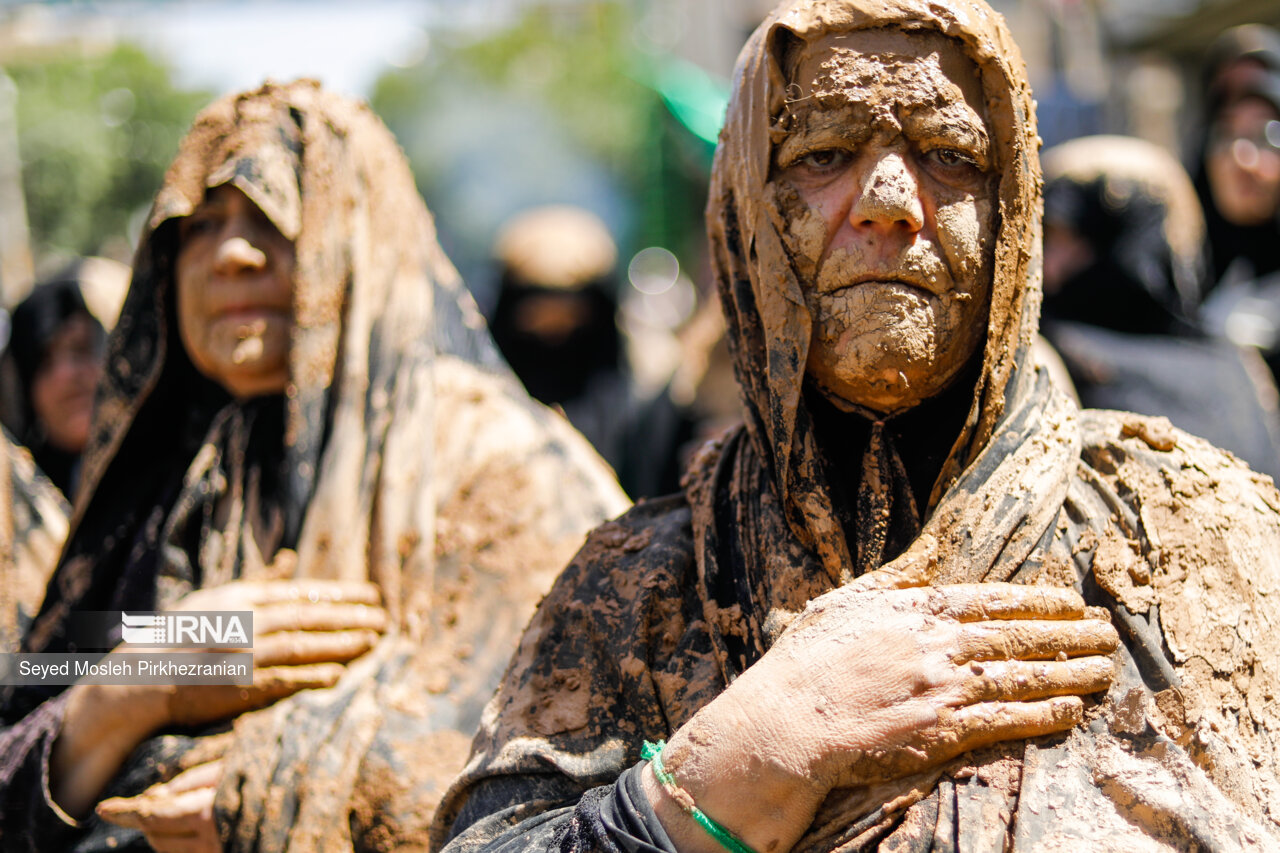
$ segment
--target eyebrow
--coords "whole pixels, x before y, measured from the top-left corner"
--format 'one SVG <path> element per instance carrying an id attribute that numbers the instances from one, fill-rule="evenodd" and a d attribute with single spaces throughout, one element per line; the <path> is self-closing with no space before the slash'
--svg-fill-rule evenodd
<path id="1" fill-rule="evenodd" d="M 774 146 L 771 159 L 775 165 L 785 168 L 790 162 L 816 150 L 820 150 L 826 147 L 858 146 L 871 136 L 871 126 L 866 123 L 844 123 L 832 122 L 813 127 L 803 127 L 791 132 Z"/>
<path id="2" fill-rule="evenodd" d="M 789 107 L 785 117 L 789 119 L 790 127 L 786 132 L 788 139 L 804 136 L 831 135 L 846 139 L 857 139 L 870 134 L 869 116 L 871 111 L 862 103 L 845 103 L 833 106 L 827 106 L 811 98 L 796 108 Z"/>
<path id="3" fill-rule="evenodd" d="M 990 141 L 985 121 L 967 104 L 963 110 L 945 110 L 930 106 L 923 106 L 906 113 L 901 117 L 904 133 L 910 137 L 939 137 L 953 140 L 972 149 L 986 157 L 990 150 Z"/>

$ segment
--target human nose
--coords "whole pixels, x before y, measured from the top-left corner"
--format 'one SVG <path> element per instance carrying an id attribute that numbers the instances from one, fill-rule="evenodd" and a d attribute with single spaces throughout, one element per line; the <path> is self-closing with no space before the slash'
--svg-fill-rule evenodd
<path id="1" fill-rule="evenodd" d="M 265 252 L 255 246 L 243 235 L 228 236 L 219 244 L 214 261 L 214 269 L 218 274 L 227 275 L 243 272 L 260 270 L 265 268 L 267 260 Z"/>
<path id="2" fill-rule="evenodd" d="M 897 152 L 889 152 L 880 157 L 871 166 L 850 209 L 849 221 L 856 228 L 869 228 L 886 232 L 902 229 L 912 234 L 923 228 L 924 212 L 920 197 L 918 180 L 907 164 L 903 155 Z"/>

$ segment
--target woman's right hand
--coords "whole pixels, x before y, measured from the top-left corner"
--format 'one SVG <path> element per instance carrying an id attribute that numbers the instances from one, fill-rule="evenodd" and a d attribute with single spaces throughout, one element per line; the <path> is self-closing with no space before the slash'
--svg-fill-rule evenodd
<path id="1" fill-rule="evenodd" d="M 898 589 L 840 588 L 813 600 L 757 663 L 673 734 L 663 756 L 668 769 L 699 806 L 757 850 L 786 851 L 805 833 L 823 799 L 834 788 L 859 786 L 906 777 L 981 746 L 1064 731 L 1083 720 L 1083 696 L 1107 689 L 1115 671 L 1110 655 L 1119 639 L 1109 622 L 1087 616 L 1082 599 L 1072 590 L 1004 584 L 966 584 Z M 716 850 L 716 843 L 689 818 L 648 769 L 643 777 L 645 790 L 667 832 L 681 851 Z"/>
<path id="2" fill-rule="evenodd" d="M 156 730 L 170 726 L 195 726 L 221 721 L 271 704 L 301 690 L 332 686 L 341 677 L 347 663 L 373 648 L 388 627 L 388 614 L 380 605 L 380 592 L 375 585 L 365 582 L 292 579 L 288 580 L 238 581 L 194 592 L 182 599 L 174 610 L 205 611 L 253 611 L 253 683 L 250 687 L 215 685 L 168 685 L 152 688 L 164 701 L 151 703 L 160 713 L 153 723 Z"/>
<path id="3" fill-rule="evenodd" d="M 67 814 L 78 818 L 87 814 L 107 783 L 117 774 L 125 759 L 142 742 L 157 731 L 173 726 L 198 726 L 222 721 L 271 704 L 304 689 L 330 687 L 341 677 L 347 663 L 374 647 L 387 628 L 388 618 L 377 587 L 366 582 L 295 579 L 290 580 L 238 581 L 191 593 L 179 602 L 177 610 L 254 611 L 253 685 L 76 685 L 70 688 L 63 723 L 51 754 L 50 775 L 52 798 Z M 147 651 L 130 645 L 129 652 Z"/>

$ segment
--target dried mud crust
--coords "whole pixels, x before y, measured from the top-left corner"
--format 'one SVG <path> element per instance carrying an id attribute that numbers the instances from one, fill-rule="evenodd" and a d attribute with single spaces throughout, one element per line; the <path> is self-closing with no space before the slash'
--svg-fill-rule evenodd
<path id="1" fill-rule="evenodd" d="M 12 443 L 7 436 L 0 436 L 0 652 L 16 651 L 28 625 L 38 611 L 66 535 L 70 508 L 55 487 L 43 477 L 26 449 Z"/>
<path id="2" fill-rule="evenodd" d="M 973 64 L 947 51 L 948 40 L 933 34 L 907 39 L 899 28 L 883 28 L 858 32 L 858 49 L 846 45 L 846 34 L 809 43 L 792 63 L 794 98 L 789 99 L 777 123 L 787 134 L 774 151 L 778 173 L 772 188 L 789 223 L 781 235 L 805 295 L 814 331 L 809 367 L 821 384 L 836 379 L 859 394 L 858 402 L 894 400 L 899 408 L 913 406 L 947 384 L 981 344 L 982 319 L 990 296 L 992 250 L 997 219 L 991 201 L 995 181 L 985 175 L 973 186 L 954 186 L 931 178 L 921 159 L 908 169 L 897 146 L 873 164 L 858 159 L 813 195 L 825 200 L 823 209 L 806 207 L 797 188 L 811 183 L 803 159 L 814 147 L 831 146 L 840 152 L 863 142 L 868 125 L 878 142 L 899 145 L 904 135 L 923 149 L 956 143 L 942 135 L 921 138 L 909 116 L 920 105 L 967 128 L 976 127 L 985 152 L 981 97 Z M 871 239 L 848 241 L 848 217 L 899 219 L 915 208 L 925 228 L 919 238 L 893 257 Z M 845 188 L 854 207 L 847 215 L 823 222 L 831 213 L 830 187 Z M 847 284 L 873 270 L 883 279 L 851 287 Z M 933 206 L 928 223 L 920 205 L 922 196 Z M 845 367 L 820 368 L 838 354 Z"/>
<path id="3" fill-rule="evenodd" d="M 1161 636 L 1181 684 L 1156 694 L 1149 714 L 1154 726 L 1176 742 L 1232 802 L 1275 832 L 1280 828 L 1280 496 L 1273 482 L 1207 442 L 1174 429 L 1164 419 L 1109 412 L 1086 412 L 1082 421 L 1086 444 L 1085 460 L 1131 508 L 1136 526 L 1125 536 L 1118 524 L 1108 529 L 1093 558 L 1094 576 L 1135 614 L 1157 612 Z"/>
<path id="4" fill-rule="evenodd" d="M 351 847 L 362 850 L 427 849 L 430 823 L 446 788 L 465 762 L 471 735 L 538 600 L 580 543 L 590 525 L 626 506 L 625 497 L 584 440 L 555 415 L 512 394 L 507 380 L 451 358 L 439 358 L 436 367 L 436 403 L 450 418 L 437 432 L 433 462 L 442 474 L 433 484 L 438 502 L 430 599 L 421 600 L 424 632 L 420 638 L 388 641 L 328 696 L 291 708 L 272 709 L 236 726 L 245 800 L 225 799 L 227 809 L 242 808 L 267 831 L 243 836 L 234 848 L 251 847 L 258 837 L 289 837 L 290 850 L 314 841 L 318 850 L 346 849 L 336 832 L 349 833 Z M 334 730 L 335 736 L 304 761 L 309 768 L 291 783 L 280 783 L 271 762 L 298 749 L 292 729 Z M 323 802 L 328 836 L 301 819 Z M 302 818 L 290 815 L 288 803 L 295 797 L 303 803 Z M 263 779 L 272 779 L 269 789 L 256 792 Z M 269 756 L 255 768 L 254 752 Z M 553 489 L 560 499 L 545 499 Z"/>

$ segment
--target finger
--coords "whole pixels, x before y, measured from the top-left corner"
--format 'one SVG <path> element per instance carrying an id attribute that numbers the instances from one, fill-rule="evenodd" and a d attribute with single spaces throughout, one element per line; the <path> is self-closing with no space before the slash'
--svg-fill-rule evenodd
<path id="1" fill-rule="evenodd" d="M 958 634 L 958 649 L 952 658 L 953 662 L 1004 660 L 1054 660 L 1065 654 L 1067 658 L 1112 653 L 1120 641 L 1111 624 L 1099 620 L 1049 621 L 1015 621 L 1011 620 L 974 623 L 961 625 Z"/>
<path id="2" fill-rule="evenodd" d="M 266 704 L 305 689 L 327 688 L 335 685 L 347 668 L 341 664 L 335 663 L 318 663 L 298 666 L 272 666 L 254 670 L 254 686 L 249 689 L 251 694 L 266 699 Z"/>
<path id="3" fill-rule="evenodd" d="M 220 779 L 222 771 L 222 762 L 218 760 L 195 766 L 179 774 L 169 781 L 166 786 L 171 792 L 182 792 L 195 789 L 216 787 Z"/>
<path id="4" fill-rule="evenodd" d="M 379 606 L 359 603 L 344 603 L 322 602 L 312 603 L 308 601 L 269 604 L 256 609 L 254 613 L 254 631 L 256 636 L 283 631 L 333 631 L 358 629 L 384 632 L 388 624 L 388 612 Z"/>
<path id="5" fill-rule="evenodd" d="M 1091 656 L 1064 661 L 993 661 L 962 664 L 960 668 L 971 673 L 960 682 L 957 695 L 960 704 L 997 701 L 1022 702 L 1069 695 L 1086 695 L 1106 690 L 1114 678 L 1115 664 L 1109 657 Z"/>
<path id="6" fill-rule="evenodd" d="M 195 835 L 199 830 L 200 822 L 211 817 L 215 794 L 214 788 L 205 788 L 177 793 L 169 792 L 163 784 L 151 788 L 136 797 L 107 799 L 98 804 L 97 813 L 104 819 L 123 826 L 163 835 Z"/>
<path id="7" fill-rule="evenodd" d="M 1055 587 L 1035 587 L 1017 584 L 995 583 L 940 585 L 929 590 L 926 605 L 936 615 L 947 616 L 963 622 L 1029 619 L 1081 619 L 1085 612 L 1085 605 L 1080 595 L 1074 589 Z"/>
<path id="8" fill-rule="evenodd" d="M 375 646 L 382 637 L 378 632 L 370 630 L 320 632 L 308 631 L 292 631 L 269 634 L 257 640 L 254 647 L 255 666 L 267 667 L 276 666 L 294 666 L 327 662 L 345 663 L 363 654 Z"/>
<path id="9" fill-rule="evenodd" d="M 116 797 L 101 801 L 96 805 L 95 810 L 99 817 L 106 821 L 125 828 L 141 830 L 145 825 L 140 812 L 141 806 L 137 801 L 137 797 L 126 798 Z"/>
<path id="10" fill-rule="evenodd" d="M 926 736 L 925 753 L 937 748 L 948 759 L 977 748 L 1006 741 L 1037 737 L 1067 730 L 1083 721 L 1083 702 L 1078 696 L 1061 696 L 1034 702 L 988 702 L 940 711 L 937 727 Z"/>
<path id="11" fill-rule="evenodd" d="M 278 551 L 266 569 L 267 575 L 271 578 L 287 579 L 293 577 L 296 573 L 298 558 L 296 551 L 285 548 Z"/>
<path id="12" fill-rule="evenodd" d="M 1083 700 L 1073 695 L 1033 702 L 988 702 L 955 708 L 941 708 L 936 711 L 936 722 L 898 747 L 867 752 L 855 750 L 848 765 L 839 775 L 839 785 L 857 785 L 896 779 L 942 764 L 968 751 L 1001 742 L 1041 736 L 1067 730 L 1083 720 Z"/>
<path id="13" fill-rule="evenodd" d="M 337 682 L 346 668 L 340 663 L 320 663 L 301 666 L 263 667 L 254 669 L 254 684 L 247 686 L 222 686 L 174 687 L 169 696 L 169 718 L 175 725 L 184 726 L 199 725 L 230 718 L 250 710 L 261 708 L 302 690 L 330 687 Z"/>
<path id="14" fill-rule="evenodd" d="M 355 604 L 378 605 L 381 601 L 381 593 L 376 585 L 362 581 L 346 581 L 307 579 L 261 581 L 252 584 L 252 596 L 255 606 L 296 601 L 325 602 L 342 602 Z"/>

